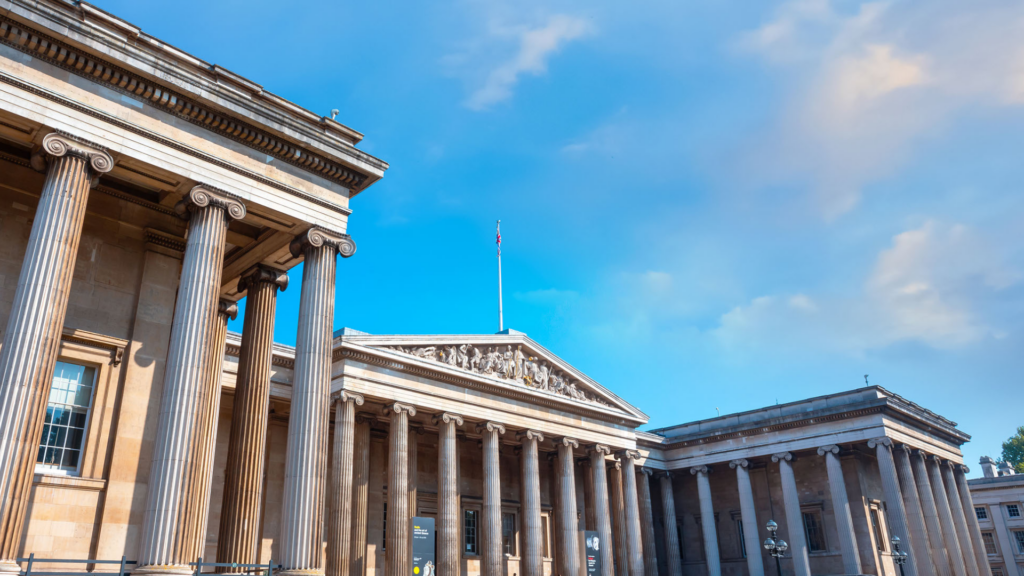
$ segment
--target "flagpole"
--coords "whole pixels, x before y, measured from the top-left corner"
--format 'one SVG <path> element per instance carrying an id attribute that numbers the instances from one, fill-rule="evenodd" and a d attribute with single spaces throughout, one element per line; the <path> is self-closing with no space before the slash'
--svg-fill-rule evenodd
<path id="1" fill-rule="evenodd" d="M 500 228 L 500 219 L 497 222 L 497 250 L 498 268 L 499 310 L 499 332 L 503 332 L 503 321 L 502 298 L 501 258 L 501 250 L 500 243 L 501 245 Z"/>

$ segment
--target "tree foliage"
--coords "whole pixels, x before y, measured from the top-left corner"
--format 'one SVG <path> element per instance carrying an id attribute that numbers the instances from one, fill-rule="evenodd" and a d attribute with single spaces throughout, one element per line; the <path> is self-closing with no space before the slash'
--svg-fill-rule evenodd
<path id="1" fill-rule="evenodd" d="M 1019 426 L 1016 431 L 1016 434 L 1007 439 L 1002 445 L 1002 459 L 1012 465 L 1017 473 L 1024 473 L 1024 426 Z"/>

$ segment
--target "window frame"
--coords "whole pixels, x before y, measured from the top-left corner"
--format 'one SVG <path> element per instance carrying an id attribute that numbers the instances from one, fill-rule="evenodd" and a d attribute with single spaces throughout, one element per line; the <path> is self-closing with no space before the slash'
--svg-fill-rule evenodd
<path id="1" fill-rule="evenodd" d="M 1011 530 L 1011 533 L 1014 538 L 1017 548 L 1016 555 L 1024 555 L 1024 530 Z"/>
<path id="2" fill-rule="evenodd" d="M 998 542 L 993 531 L 981 531 L 982 538 L 982 542 L 988 556 L 999 556 Z M 991 550 L 990 552 L 989 545 L 991 543 Z"/>
<path id="3" fill-rule="evenodd" d="M 1007 512 L 1007 518 L 1020 518 L 1022 517 L 1020 509 L 1020 505 L 1016 503 L 1005 504 L 1006 514 Z"/>
<path id="4" fill-rule="evenodd" d="M 985 521 L 990 520 L 990 516 L 988 512 L 988 508 L 985 506 L 979 506 L 975 505 L 974 509 L 977 521 Z"/>
<path id="5" fill-rule="evenodd" d="M 743 521 L 741 517 L 735 519 L 737 530 L 739 546 L 740 558 L 747 559 L 747 553 L 743 530 Z"/>
<path id="6" fill-rule="evenodd" d="M 501 510 L 501 539 L 502 553 L 505 557 L 514 558 L 519 558 L 519 517 L 518 510 L 509 508 Z M 510 542 L 512 551 L 510 552 L 505 549 L 505 539 L 506 535 L 505 530 L 505 521 L 507 517 L 511 517 L 512 525 L 511 529 Z"/>
<path id="7" fill-rule="evenodd" d="M 34 464 L 34 473 L 52 476 L 67 476 L 80 477 L 85 460 L 86 450 L 88 446 L 98 388 L 100 383 L 101 367 L 89 362 L 76 359 L 71 359 L 60 356 L 54 364 L 54 371 L 51 375 L 51 389 L 50 396 L 52 396 L 52 386 L 59 363 L 79 367 L 85 370 L 84 374 L 91 373 L 90 393 L 87 406 L 84 407 L 85 417 L 82 428 L 82 436 L 80 445 L 77 449 L 79 453 L 77 463 L 73 470 L 67 467 L 39 462 L 38 457 Z M 81 413 L 82 406 L 72 404 L 52 402 L 48 396 L 46 408 L 48 414 L 52 404 L 59 404 L 68 408 L 71 414 Z M 68 426 L 61 426 L 66 429 L 65 444 L 60 450 L 69 450 L 66 446 L 67 436 L 73 430 Z M 48 447 L 40 437 L 37 446 L 37 451 Z M 43 436 L 51 424 L 43 423 Z"/>
<path id="8" fill-rule="evenodd" d="M 876 551 L 882 553 L 888 553 L 887 540 L 887 531 L 884 525 L 882 510 L 877 505 L 873 504 L 869 506 L 869 518 L 874 536 L 876 540 Z"/>
<path id="9" fill-rule="evenodd" d="M 464 506 L 462 513 L 461 530 L 462 534 L 461 543 L 463 557 L 475 558 L 480 556 L 480 537 L 481 533 L 480 528 L 481 510 L 481 506 Z M 467 521 L 469 513 L 474 516 L 473 536 L 474 542 L 473 550 L 471 551 L 467 548 L 469 533 L 467 526 Z"/>
<path id="10" fill-rule="evenodd" d="M 818 553 L 827 553 L 829 549 L 827 534 L 824 524 L 824 516 L 822 506 L 815 506 L 811 507 L 802 507 L 801 514 L 802 527 L 809 554 Z M 807 515 L 816 516 L 817 520 L 816 530 L 820 536 L 821 549 L 812 549 L 812 539 L 807 524 Z"/>

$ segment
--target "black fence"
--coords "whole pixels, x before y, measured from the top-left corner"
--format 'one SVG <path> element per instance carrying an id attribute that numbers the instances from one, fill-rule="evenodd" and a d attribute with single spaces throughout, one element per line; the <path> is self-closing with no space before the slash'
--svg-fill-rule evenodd
<path id="1" fill-rule="evenodd" d="M 129 566 L 137 565 L 137 561 L 128 561 L 124 555 L 120 560 L 71 559 L 36 558 L 33 553 L 27 558 L 18 558 L 17 561 L 27 563 L 26 569 L 22 574 L 26 576 L 79 576 L 96 573 L 114 574 L 113 570 L 94 570 L 95 565 L 118 565 L 117 576 L 125 576 L 131 573 Z M 214 563 L 204 562 L 201 556 L 196 562 L 188 563 L 193 569 L 193 576 L 204 574 L 203 568 L 229 568 L 242 569 L 228 571 L 234 574 L 247 574 L 255 576 L 272 576 L 275 569 L 280 569 L 281 565 L 275 565 L 271 562 L 264 564 Z M 82 570 L 72 571 L 43 571 L 34 569 L 36 563 L 83 564 Z"/>

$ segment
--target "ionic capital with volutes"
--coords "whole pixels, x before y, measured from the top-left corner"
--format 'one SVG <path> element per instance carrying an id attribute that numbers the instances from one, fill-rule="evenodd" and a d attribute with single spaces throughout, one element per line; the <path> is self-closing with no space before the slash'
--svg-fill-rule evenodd
<path id="1" fill-rule="evenodd" d="M 458 414 L 447 412 L 446 412 L 432 416 L 431 421 L 433 425 L 437 426 L 442 423 L 447 424 L 453 423 L 457 426 L 461 426 L 464 424 L 464 420 L 462 416 Z"/>
<path id="2" fill-rule="evenodd" d="M 647 467 L 639 467 L 638 472 L 646 475 L 650 477 L 654 475 L 654 471 Z"/>
<path id="3" fill-rule="evenodd" d="M 366 412 L 360 412 L 355 415 L 355 420 L 356 424 L 366 424 L 371 425 L 377 422 L 377 417 L 375 414 Z"/>
<path id="4" fill-rule="evenodd" d="M 536 440 L 537 442 L 541 442 L 545 439 L 543 435 L 540 431 L 529 429 L 516 433 L 516 439 L 521 443 L 525 440 Z"/>
<path id="5" fill-rule="evenodd" d="M 635 461 L 641 458 L 641 453 L 637 450 L 621 450 L 616 452 L 616 456 L 620 459 L 629 459 Z"/>
<path id="6" fill-rule="evenodd" d="M 257 264 L 242 274 L 238 282 L 237 289 L 238 293 L 245 292 L 251 287 L 257 284 L 262 283 L 275 284 L 282 292 L 287 289 L 289 282 L 289 278 L 286 272 L 261 264 Z"/>
<path id="7" fill-rule="evenodd" d="M 398 402 L 394 402 L 383 407 L 381 412 L 385 415 L 389 415 L 392 413 L 405 413 L 411 417 L 416 415 L 416 409 L 411 405 Z"/>
<path id="8" fill-rule="evenodd" d="M 226 299 L 220 299 L 218 303 L 218 314 L 232 320 L 236 319 L 238 311 L 237 303 Z"/>
<path id="9" fill-rule="evenodd" d="M 793 457 L 792 452 L 781 452 L 772 455 L 771 457 L 772 461 L 777 463 L 783 460 L 787 462 L 792 461 Z"/>
<path id="10" fill-rule="evenodd" d="M 868 440 L 868 447 L 873 449 L 880 445 L 883 446 L 892 446 L 893 444 L 892 440 L 887 437 L 880 437 Z"/>
<path id="11" fill-rule="evenodd" d="M 334 396 L 334 401 L 340 403 L 353 402 L 357 406 L 362 406 L 364 403 L 364 398 L 362 394 L 356 393 L 349 390 L 342 390 Z"/>
<path id="12" fill-rule="evenodd" d="M 940 456 L 933 454 L 931 454 L 923 457 L 926 458 L 924 459 L 933 461 L 937 465 L 941 466 L 944 462 L 944 461 Z"/>
<path id="13" fill-rule="evenodd" d="M 112 156 L 104 148 L 99 145 L 66 133 L 57 131 L 44 136 L 40 148 L 31 156 L 30 163 L 35 170 L 42 171 L 46 168 L 47 159 L 68 156 L 78 157 L 87 161 L 90 169 L 95 175 L 109 172 L 113 167 L 114 163 Z"/>
<path id="14" fill-rule="evenodd" d="M 601 444 L 593 444 L 588 447 L 588 454 L 596 453 L 605 456 L 611 454 L 611 450 L 608 446 Z"/>
<path id="15" fill-rule="evenodd" d="M 817 449 L 818 456 L 823 456 L 829 453 L 834 455 L 838 455 L 840 451 L 840 446 L 834 444 L 823 446 Z"/>
<path id="16" fill-rule="evenodd" d="M 967 474 L 971 471 L 970 470 L 968 466 L 964 464 L 958 464 L 954 465 L 954 471 L 958 471 L 964 473 L 962 474 Z"/>
<path id="17" fill-rule="evenodd" d="M 289 247 L 292 256 L 297 258 L 303 255 L 306 247 L 321 247 L 325 246 L 333 248 L 344 258 L 350 257 L 356 253 L 356 245 L 349 235 L 331 232 L 318 228 L 310 228 L 295 238 L 291 243 Z"/>
<path id="18" fill-rule="evenodd" d="M 227 220 L 239 220 L 245 217 L 246 209 L 243 203 L 226 192 L 204 184 L 200 184 L 193 187 L 175 206 L 176 213 L 184 219 L 188 219 L 192 212 L 210 207 L 214 207 L 222 209 Z"/>
<path id="19" fill-rule="evenodd" d="M 707 475 L 713 471 L 712 468 L 706 465 L 695 466 L 690 468 L 690 473 L 693 475 L 703 474 Z"/>
<path id="20" fill-rule="evenodd" d="M 738 467 L 749 468 L 749 461 L 746 459 L 736 459 L 729 462 L 730 469 L 735 469 Z"/>
<path id="21" fill-rule="evenodd" d="M 504 434 L 506 430 L 504 424 L 499 423 L 491 421 L 481 422 L 476 425 L 476 431 L 479 433 L 483 433 L 484 431 L 491 432 L 495 432 L 500 435 Z"/>
<path id="22" fill-rule="evenodd" d="M 571 449 L 575 449 L 579 447 L 579 440 L 569 437 L 562 437 L 558 442 L 558 443 Z"/>

